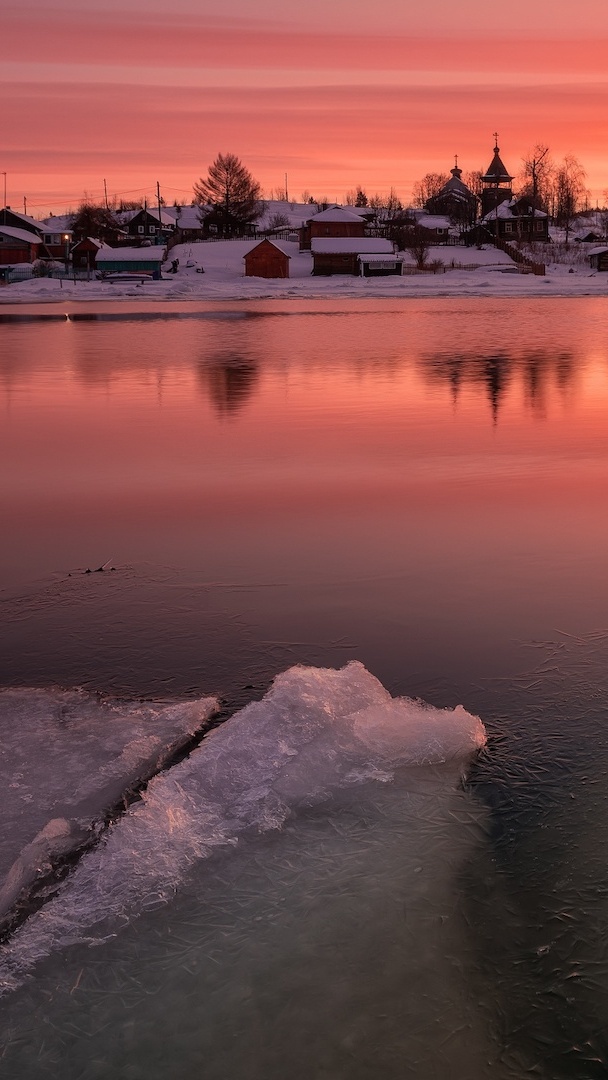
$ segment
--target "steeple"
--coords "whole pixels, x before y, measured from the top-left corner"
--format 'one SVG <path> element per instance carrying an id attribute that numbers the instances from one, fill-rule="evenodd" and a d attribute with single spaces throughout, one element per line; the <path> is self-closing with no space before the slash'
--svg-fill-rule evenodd
<path id="1" fill-rule="evenodd" d="M 482 177 L 484 187 L 482 193 L 482 216 L 486 215 L 493 210 L 501 203 L 512 199 L 513 193 L 510 185 L 513 178 L 507 171 L 500 157 L 500 150 L 498 144 L 498 133 L 494 133 L 495 142 L 493 158 L 486 172 Z"/>
<path id="2" fill-rule="evenodd" d="M 509 175 L 500 157 L 500 150 L 498 144 L 498 134 L 494 132 L 495 143 L 493 159 L 486 173 L 482 178 L 484 183 L 498 184 L 509 183 L 513 180 L 513 176 Z"/>

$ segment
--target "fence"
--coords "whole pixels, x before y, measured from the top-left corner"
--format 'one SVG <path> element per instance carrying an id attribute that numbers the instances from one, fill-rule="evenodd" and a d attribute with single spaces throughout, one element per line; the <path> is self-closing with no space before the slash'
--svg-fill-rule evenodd
<path id="1" fill-rule="evenodd" d="M 82 281 L 95 280 L 95 270 L 79 269 L 70 269 L 66 271 L 63 267 L 50 269 L 45 274 L 35 270 L 30 263 L 13 266 L 0 266 L 0 285 L 17 283 L 35 278 L 40 280 L 51 279 L 57 280 Z"/>
<path id="2" fill-rule="evenodd" d="M 516 263 L 530 272 L 538 276 L 545 276 L 546 269 L 544 263 L 537 262 L 527 256 L 516 246 L 512 243 L 494 235 L 490 230 L 482 226 L 479 229 L 479 238 L 483 233 L 483 238 L 485 242 L 490 243 L 507 254 Z"/>

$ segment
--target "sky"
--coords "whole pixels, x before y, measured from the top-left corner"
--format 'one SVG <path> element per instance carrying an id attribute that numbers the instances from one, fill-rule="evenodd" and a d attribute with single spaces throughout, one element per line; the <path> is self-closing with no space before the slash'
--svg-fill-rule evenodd
<path id="1" fill-rule="evenodd" d="M 427 172 L 448 172 L 456 156 L 465 173 L 489 166 L 497 131 L 502 160 L 514 176 L 522 170 L 522 159 L 538 142 L 549 146 L 554 161 L 572 153 L 585 168 L 593 206 L 608 188 L 608 10 L 605 0 L 582 0 L 576 7 L 561 0 L 517 0 L 499 7 L 488 0 L 428 0 L 423 4 L 404 4 L 402 0 L 254 0 L 15 0 L 0 0 L 2 39 L 0 135 L 0 200 L 18 210 L 40 216 L 77 206 L 83 198 L 108 198 L 128 199 L 155 193 L 157 181 L 167 202 L 191 202 L 193 182 L 204 176 L 218 153 L 236 153 L 267 194 L 286 185 L 290 199 L 299 200 L 304 192 L 338 201 L 360 184 L 369 195 L 394 190 L 408 204 L 414 184 Z"/>

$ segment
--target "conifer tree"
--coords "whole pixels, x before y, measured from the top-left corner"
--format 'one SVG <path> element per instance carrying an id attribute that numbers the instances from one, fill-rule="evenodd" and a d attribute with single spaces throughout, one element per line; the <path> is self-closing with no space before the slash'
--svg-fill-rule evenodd
<path id="1" fill-rule="evenodd" d="M 202 206 L 211 206 L 213 219 L 220 235 L 228 237 L 246 231 L 247 227 L 259 217 L 262 210 L 260 186 L 248 170 L 234 154 L 220 154 L 209 168 L 207 177 L 194 184 L 194 192 L 195 202 Z"/>

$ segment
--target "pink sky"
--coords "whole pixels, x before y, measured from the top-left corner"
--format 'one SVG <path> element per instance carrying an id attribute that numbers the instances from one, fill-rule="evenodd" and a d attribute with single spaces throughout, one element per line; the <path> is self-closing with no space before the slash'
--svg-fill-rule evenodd
<path id="1" fill-rule="evenodd" d="M 2 18 L 2 139 L 0 145 L 0 186 L 6 176 L 8 205 L 41 214 L 77 205 L 85 193 L 100 199 L 106 178 L 109 196 L 154 193 L 157 179 L 168 202 L 190 200 L 193 185 L 219 152 L 236 152 L 266 190 L 288 183 L 290 196 L 298 200 L 303 190 L 338 200 L 360 183 L 370 194 L 395 188 L 404 203 L 410 200 L 413 183 L 428 171 L 447 171 L 457 153 L 464 171 L 488 167 L 496 129 L 505 165 L 516 175 L 523 155 L 537 142 L 547 143 L 555 160 L 574 153 L 586 170 L 594 204 L 608 187 L 608 7 L 603 0 L 588 0 L 576 11 L 559 0 L 515 0 L 500 12 L 480 0 L 430 0 L 413 8 L 399 0 L 307 0 L 307 5 L 266 0 L 103 0 L 4 0 Z"/>

